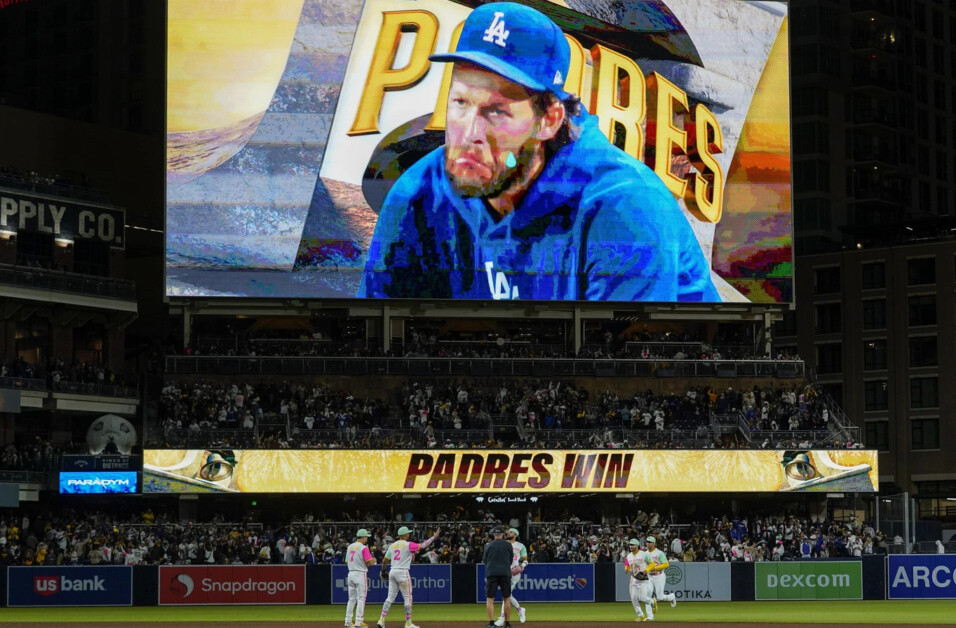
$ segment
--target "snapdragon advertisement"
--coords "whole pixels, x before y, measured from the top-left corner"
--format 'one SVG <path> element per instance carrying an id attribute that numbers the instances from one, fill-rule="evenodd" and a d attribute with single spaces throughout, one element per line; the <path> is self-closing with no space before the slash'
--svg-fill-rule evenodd
<path id="1" fill-rule="evenodd" d="M 167 41 L 166 294 L 171 297 L 220 296 L 326 298 L 789 303 L 792 298 L 788 19 L 787 3 L 726 0 L 576 0 L 486 4 L 473 0 L 169 0 Z"/>

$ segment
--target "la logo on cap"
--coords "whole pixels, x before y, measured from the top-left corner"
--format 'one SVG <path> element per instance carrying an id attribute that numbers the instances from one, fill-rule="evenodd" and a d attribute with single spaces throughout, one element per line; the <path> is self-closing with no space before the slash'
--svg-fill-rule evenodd
<path id="1" fill-rule="evenodd" d="M 504 48 L 510 31 L 505 30 L 506 25 L 503 19 L 504 12 L 495 12 L 492 22 L 484 32 L 483 41 L 492 42 Z"/>

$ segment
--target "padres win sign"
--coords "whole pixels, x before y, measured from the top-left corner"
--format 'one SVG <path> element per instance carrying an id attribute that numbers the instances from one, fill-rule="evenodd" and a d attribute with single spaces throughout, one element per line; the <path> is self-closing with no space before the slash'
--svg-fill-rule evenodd
<path id="1" fill-rule="evenodd" d="M 679 450 L 663 454 L 656 450 L 395 450 L 373 451 L 349 450 L 147 450 L 144 454 L 144 492 L 367 493 L 406 493 L 649 492 L 755 492 L 828 491 L 875 492 L 877 488 L 877 452 L 867 450 L 755 451 Z"/>

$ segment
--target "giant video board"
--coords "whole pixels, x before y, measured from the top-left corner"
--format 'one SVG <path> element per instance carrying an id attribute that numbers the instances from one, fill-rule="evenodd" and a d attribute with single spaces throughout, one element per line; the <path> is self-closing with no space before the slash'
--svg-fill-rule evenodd
<path id="1" fill-rule="evenodd" d="M 166 295 L 259 297 L 788 303 L 792 298 L 788 21 L 786 3 L 727 0 L 538 0 L 488 7 L 475 0 L 169 0 L 167 44 Z"/>
<path id="2" fill-rule="evenodd" d="M 170 449 L 144 451 L 144 492 L 175 493 L 208 492 L 363 494 L 372 493 L 513 493 L 732 492 L 876 492 L 878 488 L 877 452 L 870 450 L 670 450 L 185 450 Z"/>

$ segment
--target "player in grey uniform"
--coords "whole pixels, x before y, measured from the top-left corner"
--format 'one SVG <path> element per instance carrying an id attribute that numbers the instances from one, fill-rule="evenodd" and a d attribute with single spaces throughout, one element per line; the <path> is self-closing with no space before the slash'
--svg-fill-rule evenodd
<path id="1" fill-rule="evenodd" d="M 525 545 L 518 540 L 519 532 L 516 528 L 510 528 L 504 537 L 512 544 L 513 550 L 511 570 L 512 575 L 511 582 L 511 607 L 517 611 L 520 623 L 525 623 L 526 619 L 526 611 L 524 607 L 520 605 L 514 596 L 514 592 L 524 570 L 528 563 L 527 549 Z M 502 607 L 502 614 L 496 622 L 497 627 L 505 625 L 504 607 Z"/>

